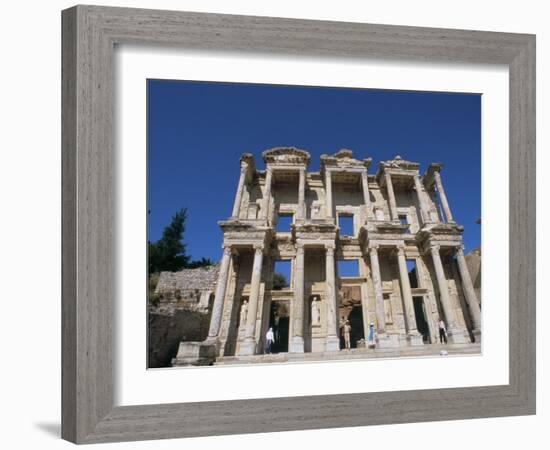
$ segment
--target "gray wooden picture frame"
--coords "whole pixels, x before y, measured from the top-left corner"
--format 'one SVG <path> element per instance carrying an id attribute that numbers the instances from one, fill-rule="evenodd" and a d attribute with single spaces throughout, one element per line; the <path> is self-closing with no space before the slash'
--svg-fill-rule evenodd
<path id="1" fill-rule="evenodd" d="M 85 443 L 248 433 L 534 414 L 536 389 L 535 370 L 535 35 L 504 33 L 196 13 L 87 6 L 76 6 L 62 12 L 62 436 L 69 441 Z M 509 381 L 508 385 L 388 392 L 114 407 L 113 397 L 113 352 L 114 262 L 114 156 L 113 121 L 114 49 L 116 44 L 143 44 L 186 48 L 356 58 L 379 57 L 409 60 L 501 64 L 509 66 L 510 177 Z"/>

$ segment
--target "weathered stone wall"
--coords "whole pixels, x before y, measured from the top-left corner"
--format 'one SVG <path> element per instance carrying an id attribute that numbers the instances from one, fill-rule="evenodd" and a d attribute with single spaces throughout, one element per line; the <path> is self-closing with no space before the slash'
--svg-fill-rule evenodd
<path id="1" fill-rule="evenodd" d="M 172 358 L 176 356 L 180 341 L 202 341 L 207 337 L 210 318 L 210 314 L 203 312 L 173 305 L 171 308 L 165 305 L 157 308 L 153 307 L 149 308 L 148 321 L 148 368 L 170 367 Z"/>
<path id="2" fill-rule="evenodd" d="M 152 368 L 157 367 L 170 367 L 172 358 L 176 356 L 180 341 L 202 341 L 207 337 L 214 294 L 219 271 L 219 265 L 191 269 L 184 269 L 178 272 L 161 272 L 155 292 L 159 297 L 159 302 L 156 306 L 150 305 L 148 313 L 148 366 Z"/>
<path id="3" fill-rule="evenodd" d="M 219 264 L 213 266 L 203 267 L 192 269 L 183 269 L 177 272 L 161 272 L 155 292 L 166 296 L 174 295 L 177 290 L 189 292 L 207 290 L 214 290 L 217 281 L 219 270 Z"/>
<path id="4" fill-rule="evenodd" d="M 481 302 L 481 248 L 479 247 L 469 252 L 465 257 L 466 262 L 478 300 Z"/>

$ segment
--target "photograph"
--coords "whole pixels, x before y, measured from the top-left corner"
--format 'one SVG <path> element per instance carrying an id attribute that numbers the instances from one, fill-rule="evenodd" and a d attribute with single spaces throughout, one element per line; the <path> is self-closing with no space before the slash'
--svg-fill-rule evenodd
<path id="1" fill-rule="evenodd" d="M 482 224 L 481 185 L 481 122 L 482 94 L 473 92 L 428 92 L 335 87 L 213 82 L 190 80 L 147 79 L 147 217 L 148 293 L 147 298 L 148 368 L 286 363 L 384 358 L 447 357 L 482 354 L 481 228 Z"/>

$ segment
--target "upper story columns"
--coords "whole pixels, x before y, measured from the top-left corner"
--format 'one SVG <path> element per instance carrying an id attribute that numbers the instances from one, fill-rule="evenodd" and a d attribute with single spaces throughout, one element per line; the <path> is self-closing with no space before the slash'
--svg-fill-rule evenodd
<path id="1" fill-rule="evenodd" d="M 331 170 L 325 170 L 325 186 L 326 208 L 326 215 L 327 219 L 331 219 L 333 217 L 332 186 L 332 174 Z"/>
<path id="2" fill-rule="evenodd" d="M 441 177 L 439 171 L 434 173 L 435 183 L 440 199 L 445 216 L 446 223 L 450 223 L 454 222 L 450 209 L 446 195 L 442 184 Z"/>
<path id="3" fill-rule="evenodd" d="M 298 181 L 298 201 L 294 211 L 296 220 L 301 221 L 305 220 L 306 216 L 306 211 L 305 194 L 307 179 L 307 169 L 310 160 L 310 156 L 308 152 L 292 147 L 280 147 L 264 151 L 262 154 L 266 169 L 265 179 L 261 212 L 261 219 L 269 221 L 270 216 L 269 213 L 274 182 L 276 183 L 281 180 L 286 183 Z"/>
<path id="4" fill-rule="evenodd" d="M 393 189 L 393 185 L 390 173 L 386 171 L 384 175 L 385 179 L 388 196 L 389 207 L 391 220 L 395 221 L 399 220 L 398 216 L 396 199 L 395 194 Z"/>
<path id="5" fill-rule="evenodd" d="M 252 154 L 246 153 L 241 156 L 240 161 L 240 175 L 237 190 L 235 197 L 234 204 L 231 217 L 235 219 L 239 218 L 243 195 L 244 187 L 247 181 L 251 179 L 255 171 L 254 159 Z"/>
<path id="6" fill-rule="evenodd" d="M 443 218 L 446 223 L 455 224 L 449 205 L 445 191 L 442 182 L 440 172 L 443 166 L 441 164 L 433 163 L 429 166 L 424 178 L 425 185 L 429 190 L 433 185 L 437 191 L 439 198 L 444 217 Z"/>
<path id="7" fill-rule="evenodd" d="M 371 217 L 372 212 L 368 182 L 368 168 L 371 162 L 371 158 L 360 160 L 354 159 L 352 150 L 342 149 L 333 155 L 321 155 L 321 172 L 324 178 L 325 192 L 325 217 L 332 222 L 334 217 L 333 184 L 335 180 L 340 183 L 349 184 L 359 183 L 363 193 L 363 207 L 365 210 L 363 221 Z"/>

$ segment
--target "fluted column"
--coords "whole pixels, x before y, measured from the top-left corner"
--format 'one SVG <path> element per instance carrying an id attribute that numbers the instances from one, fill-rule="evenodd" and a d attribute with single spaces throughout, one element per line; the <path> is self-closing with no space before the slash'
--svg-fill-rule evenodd
<path id="1" fill-rule="evenodd" d="M 292 332 L 293 334 L 289 349 L 291 353 L 304 353 L 304 341 L 303 336 L 304 320 L 304 249 L 303 245 L 298 245 L 295 260 L 294 278 L 293 321 Z"/>
<path id="2" fill-rule="evenodd" d="M 452 223 L 454 222 L 443 186 L 442 183 L 440 174 L 437 170 L 434 173 L 434 178 L 437 189 L 441 203 L 445 215 L 446 223 Z"/>
<path id="3" fill-rule="evenodd" d="M 363 191 L 364 203 L 366 211 L 366 215 L 365 219 L 371 219 L 372 217 L 372 212 L 368 183 L 368 175 L 367 170 L 363 170 L 361 173 L 361 178 Z"/>
<path id="4" fill-rule="evenodd" d="M 418 175 L 414 175 L 414 182 L 421 215 L 422 223 L 425 224 L 431 221 L 429 215 L 428 209 L 422 191 L 422 186 Z"/>
<path id="5" fill-rule="evenodd" d="M 422 345 L 423 343 L 422 338 L 418 332 L 417 327 L 410 283 L 406 262 L 404 247 L 399 245 L 397 248 L 397 255 L 400 277 L 400 281 L 403 298 L 403 301 L 405 313 L 405 320 L 407 331 L 409 341 L 411 345 Z"/>
<path id="6" fill-rule="evenodd" d="M 379 336 L 386 334 L 385 309 L 382 286 L 380 268 L 378 256 L 378 245 L 373 245 L 369 247 L 369 255 L 371 266 L 371 270 L 374 288 L 375 304 L 377 323 L 377 332 Z"/>
<path id="7" fill-rule="evenodd" d="M 260 288 L 263 257 L 263 245 L 255 245 L 254 248 L 255 251 L 253 265 L 250 291 L 249 304 L 246 321 L 245 334 L 245 338 L 240 347 L 240 355 L 251 355 L 255 353 L 256 345 L 256 337 L 255 335 Z"/>
<path id="8" fill-rule="evenodd" d="M 336 287 L 335 266 L 334 253 L 335 247 L 332 243 L 326 246 L 326 278 L 327 300 L 327 327 L 326 350 L 329 351 L 339 351 L 338 323 L 338 315 L 337 306 Z"/>
<path id="9" fill-rule="evenodd" d="M 299 211 L 298 219 L 305 220 L 306 216 L 305 194 L 305 190 L 306 172 L 305 168 L 300 168 L 299 173 L 299 180 L 298 203 L 298 213 Z"/>
<path id="10" fill-rule="evenodd" d="M 437 280 L 440 296 L 441 306 L 442 306 L 450 342 L 458 343 L 462 343 L 466 342 L 464 335 L 457 327 L 455 312 L 450 297 L 447 282 L 439 251 L 441 246 L 437 245 L 432 245 L 430 249 Z"/>
<path id="11" fill-rule="evenodd" d="M 247 170 L 247 166 L 243 164 L 240 170 L 240 176 L 237 190 L 235 198 L 234 205 L 232 213 L 232 218 L 238 218 L 240 213 L 240 209 L 241 205 L 244 186 L 244 182 L 246 177 Z"/>
<path id="12" fill-rule="evenodd" d="M 474 288 L 468 268 L 466 263 L 462 246 L 456 247 L 456 254 L 459 271 L 462 282 L 463 288 L 473 324 L 473 335 L 479 335 L 481 331 L 481 315 L 480 306 Z"/>
<path id="13" fill-rule="evenodd" d="M 209 332 L 207 340 L 212 342 L 217 341 L 219 333 L 223 309 L 224 301 L 227 285 L 231 254 L 231 246 L 223 246 L 223 255 L 220 267 L 213 306 L 212 309 Z"/>
<path id="14" fill-rule="evenodd" d="M 388 197 L 390 209 L 391 220 L 398 220 L 398 216 L 395 196 L 392 183 L 391 176 L 388 172 L 385 172 L 386 188 L 387 186 Z"/>
<path id="15" fill-rule="evenodd" d="M 332 193 L 332 182 L 331 171 L 327 169 L 325 169 L 325 177 L 326 199 L 326 217 L 328 218 L 332 218 L 333 216 Z"/>
<path id="16" fill-rule="evenodd" d="M 261 215 L 262 219 L 267 220 L 269 216 L 268 214 L 271 194 L 272 181 L 272 177 L 273 173 L 271 169 L 268 168 L 266 171 L 265 185 L 264 190 L 264 195 L 262 203 L 262 210 Z"/>

